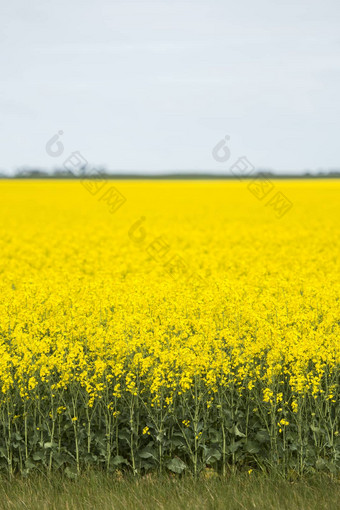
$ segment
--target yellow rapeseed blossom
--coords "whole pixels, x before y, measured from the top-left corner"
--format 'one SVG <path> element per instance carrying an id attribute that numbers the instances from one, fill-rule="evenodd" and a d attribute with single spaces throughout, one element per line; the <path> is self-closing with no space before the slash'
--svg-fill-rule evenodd
<path id="1" fill-rule="evenodd" d="M 124 205 L 113 213 L 98 192 L 79 181 L 45 180 L 0 180 L 0 274 L 0 410 L 17 418 L 37 420 L 37 429 L 42 429 L 42 408 L 52 424 L 44 428 L 55 434 L 65 416 L 73 421 L 86 419 L 88 438 L 93 438 L 93 415 L 105 416 L 108 436 L 124 419 L 128 424 L 135 419 L 137 405 L 157 421 L 174 414 L 180 402 L 184 410 L 176 419 L 180 427 L 196 427 L 193 408 L 206 411 L 221 419 L 234 409 L 235 398 L 249 407 L 251 415 L 272 420 L 273 426 L 287 427 L 289 423 L 281 415 L 297 420 L 308 405 L 318 416 L 318 404 L 328 410 L 338 399 L 340 316 L 340 181 L 330 180 L 274 180 L 275 189 L 288 197 L 294 206 L 280 219 L 275 210 L 252 194 L 246 181 L 108 181 L 101 185 L 108 190 L 113 186 L 126 198 Z M 135 433 L 147 435 L 148 427 L 140 427 Z M 184 408 L 189 397 L 193 407 Z"/>

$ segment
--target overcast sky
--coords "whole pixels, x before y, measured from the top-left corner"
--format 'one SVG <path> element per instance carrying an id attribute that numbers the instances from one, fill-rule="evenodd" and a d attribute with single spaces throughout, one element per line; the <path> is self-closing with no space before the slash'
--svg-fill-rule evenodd
<path id="1" fill-rule="evenodd" d="M 50 2 L 39 0 L 0 0 L 0 170 L 12 171 L 23 166 L 54 168 L 60 166 L 72 151 L 79 151 L 89 163 L 123 171 L 206 170 L 223 171 L 244 154 L 254 166 L 289 171 L 340 168 L 340 0 L 242 0 L 162 0 L 152 1 L 136 0 L 61 0 Z M 230 159 L 223 163 L 215 162 L 211 150 L 225 135 L 229 136 Z M 57 158 L 46 153 L 46 143 L 61 129 L 64 152 Z"/>

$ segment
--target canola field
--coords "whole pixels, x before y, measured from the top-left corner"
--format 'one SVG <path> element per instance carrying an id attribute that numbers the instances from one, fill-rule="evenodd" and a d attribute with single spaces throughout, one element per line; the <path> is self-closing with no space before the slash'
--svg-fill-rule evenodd
<path id="1" fill-rule="evenodd" d="M 225 474 L 233 470 L 277 470 L 287 475 L 318 471 L 337 472 L 340 459 L 339 415 L 340 277 L 340 180 L 282 180 L 273 182 L 292 205 L 283 215 L 245 181 L 153 181 L 1 180 L 0 221 L 0 471 L 11 474 L 61 470 L 73 477 L 90 465 L 110 471 L 145 473 L 151 471 L 198 474 L 207 470 Z"/>

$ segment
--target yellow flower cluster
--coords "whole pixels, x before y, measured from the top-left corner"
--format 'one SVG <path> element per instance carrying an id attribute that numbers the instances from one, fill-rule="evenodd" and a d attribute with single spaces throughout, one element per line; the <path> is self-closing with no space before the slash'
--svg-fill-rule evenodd
<path id="1" fill-rule="evenodd" d="M 270 385 L 277 375 L 287 375 L 294 393 L 319 394 L 325 369 L 332 371 L 339 361 L 339 300 L 340 206 L 338 200 L 340 185 L 337 181 L 308 181 L 279 183 L 294 204 L 292 209 L 281 221 L 252 196 L 243 182 L 119 182 L 119 189 L 128 198 L 124 207 L 112 215 L 77 181 L 2 181 L 0 232 L 1 236 L 0 371 L 1 390 L 4 395 L 15 385 L 20 387 L 22 397 L 29 398 L 40 382 L 47 384 L 53 374 L 55 387 L 66 387 L 73 381 L 81 382 L 93 399 L 101 396 L 107 382 L 115 379 L 115 392 L 119 397 L 122 380 L 129 391 L 136 392 L 137 378 L 146 380 L 153 395 L 163 388 L 188 390 L 195 375 L 200 375 L 212 391 L 231 381 L 251 389 L 259 379 L 267 382 L 263 400 L 272 400 Z M 141 216 L 146 219 L 138 228 L 144 236 L 131 236 L 131 230 Z"/>
<path id="2" fill-rule="evenodd" d="M 336 400 L 340 350 L 340 270 L 340 182 L 335 180 L 278 181 L 277 185 L 293 204 L 292 209 L 280 219 L 250 192 L 245 181 L 120 181 L 113 184 L 127 200 L 113 215 L 80 181 L 23 180 L 1 181 L 0 222 L 0 264 L 0 390 L 2 406 L 17 392 L 26 406 L 45 395 L 59 416 L 68 407 L 59 395 L 78 387 L 87 395 L 89 409 L 105 397 L 106 407 L 118 415 L 116 402 L 127 394 L 141 396 L 152 405 L 171 407 L 175 399 L 191 392 L 194 399 L 197 380 L 206 390 L 206 405 L 210 409 L 222 388 L 234 388 L 238 396 L 255 394 L 251 407 L 274 406 L 299 413 L 301 401 L 307 396 L 332 404 Z M 77 409 L 70 408 L 70 419 L 77 422 Z M 280 425 L 288 426 L 283 418 Z"/>

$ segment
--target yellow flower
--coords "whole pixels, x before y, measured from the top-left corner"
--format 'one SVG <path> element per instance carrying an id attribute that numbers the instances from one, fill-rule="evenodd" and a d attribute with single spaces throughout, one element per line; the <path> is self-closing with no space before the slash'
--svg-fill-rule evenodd
<path id="1" fill-rule="evenodd" d="M 257 420 L 270 421 L 280 433 L 301 418 L 307 422 L 325 408 L 332 417 L 339 397 L 340 335 L 339 313 L 340 201 L 340 182 L 336 180 L 276 181 L 268 196 L 258 200 L 262 187 L 242 181 L 120 181 L 114 184 L 128 200 L 115 215 L 104 189 L 111 189 L 111 180 L 106 183 L 48 179 L 42 180 L 1 180 L 0 223 L 0 391 L 3 413 L 9 412 L 7 425 L 36 428 L 37 420 L 47 420 L 42 431 L 63 429 L 63 421 L 69 417 L 87 424 L 89 437 L 96 433 L 96 423 L 116 431 L 121 421 L 133 428 L 137 411 L 153 417 L 172 417 L 188 437 L 197 424 L 196 409 L 219 422 L 236 408 L 257 414 Z M 294 201 L 294 206 L 281 218 L 271 199 L 280 193 Z M 143 435 L 151 433 L 144 426 Z"/>

